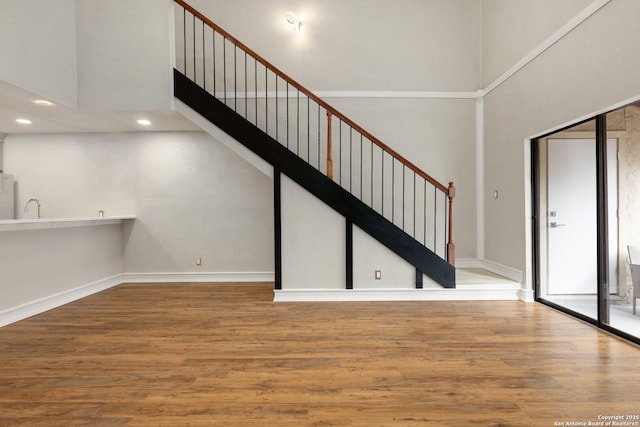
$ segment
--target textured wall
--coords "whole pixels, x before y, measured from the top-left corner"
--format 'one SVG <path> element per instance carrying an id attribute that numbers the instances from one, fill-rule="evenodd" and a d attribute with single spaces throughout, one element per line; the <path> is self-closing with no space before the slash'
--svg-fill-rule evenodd
<path id="1" fill-rule="evenodd" d="M 107 215 L 135 214 L 137 219 L 125 237 L 125 272 L 273 272 L 273 225 L 272 180 L 204 133 L 154 133 L 31 135 L 10 135 L 6 141 L 5 164 L 7 172 L 13 174 L 17 182 L 17 204 L 19 217 L 25 216 L 22 209 L 27 199 L 35 197 L 41 200 L 43 217 L 63 217 L 96 216 L 99 209 Z M 195 267 L 195 257 L 202 257 L 202 267 Z"/>

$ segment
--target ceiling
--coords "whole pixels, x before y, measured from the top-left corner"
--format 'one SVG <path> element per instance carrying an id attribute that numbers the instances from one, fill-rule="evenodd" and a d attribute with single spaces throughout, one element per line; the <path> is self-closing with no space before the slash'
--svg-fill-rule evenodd
<path id="1" fill-rule="evenodd" d="M 187 131 L 202 130 L 177 112 L 169 110 L 106 111 L 82 111 L 56 104 L 46 106 L 38 105 L 34 101 L 42 98 L 37 95 L 21 89 L 0 80 L 0 133 L 10 134 L 29 133 L 82 133 L 121 132 L 176 131 Z M 147 119 L 152 123 L 146 127 L 137 123 L 138 119 Z M 32 123 L 27 125 L 15 122 L 19 118 L 29 119 Z"/>

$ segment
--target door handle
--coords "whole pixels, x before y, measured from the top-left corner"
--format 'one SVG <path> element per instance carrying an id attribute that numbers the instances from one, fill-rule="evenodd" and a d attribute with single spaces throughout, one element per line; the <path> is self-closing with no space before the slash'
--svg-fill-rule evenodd
<path id="1" fill-rule="evenodd" d="M 567 225 L 565 224 L 559 224 L 555 222 L 551 222 L 549 225 L 551 229 L 552 228 L 563 227 Z"/>

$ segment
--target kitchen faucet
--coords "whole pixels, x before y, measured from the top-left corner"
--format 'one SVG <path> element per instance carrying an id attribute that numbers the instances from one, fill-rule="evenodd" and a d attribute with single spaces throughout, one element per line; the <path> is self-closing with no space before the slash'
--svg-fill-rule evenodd
<path id="1" fill-rule="evenodd" d="M 29 208 L 29 204 L 32 202 L 35 202 L 37 206 L 37 219 L 40 219 L 40 208 L 41 206 L 39 200 L 34 198 L 32 198 L 27 201 L 27 202 L 24 209 L 24 212 L 27 213 Z"/>

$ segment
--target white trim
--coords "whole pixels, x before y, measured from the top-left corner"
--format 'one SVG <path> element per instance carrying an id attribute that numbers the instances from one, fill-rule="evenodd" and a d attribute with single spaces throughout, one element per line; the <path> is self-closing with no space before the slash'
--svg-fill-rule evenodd
<path id="1" fill-rule="evenodd" d="M 16 322 L 47 311 L 88 296 L 116 286 L 123 282 L 121 280 L 122 276 L 119 274 L 114 276 L 96 281 L 70 290 L 65 291 L 11 308 L 0 312 L 0 327 Z"/>
<path id="2" fill-rule="evenodd" d="M 475 92 L 436 91 L 316 91 L 315 94 L 322 98 L 412 98 L 435 99 L 476 99 L 479 93 Z"/>
<path id="3" fill-rule="evenodd" d="M 273 282 L 275 276 L 273 272 L 186 272 L 170 273 L 123 273 L 121 283 L 182 283 L 186 282 L 195 283 L 213 282 L 217 283 L 230 282 Z"/>
<path id="4" fill-rule="evenodd" d="M 475 258 L 456 258 L 456 268 L 484 268 L 483 263 L 482 265 L 483 260 Z"/>
<path id="5" fill-rule="evenodd" d="M 484 241 L 485 237 L 484 220 L 485 197 L 484 178 L 484 98 L 478 97 L 476 101 L 476 191 L 476 240 L 476 256 L 481 259 L 484 258 Z"/>
<path id="6" fill-rule="evenodd" d="M 482 259 L 468 258 L 458 258 L 456 261 L 456 267 L 461 268 L 481 268 L 519 283 L 522 283 L 523 275 L 521 270 L 506 266 L 495 262 Z"/>
<path id="7" fill-rule="evenodd" d="M 531 303 L 535 301 L 534 294 L 533 290 L 529 289 L 520 289 L 519 292 L 519 300 L 527 303 Z"/>
<path id="8" fill-rule="evenodd" d="M 323 99 L 336 98 L 396 98 L 405 99 L 409 98 L 432 99 L 476 99 L 482 92 L 459 91 L 350 91 L 310 91 L 315 95 Z M 219 99 L 246 99 L 262 99 L 266 98 L 271 99 L 294 99 L 298 97 L 305 99 L 308 97 L 304 94 L 299 92 L 295 88 L 288 91 L 274 91 L 240 92 L 230 91 L 224 92 L 218 91 L 213 95 Z"/>
<path id="9" fill-rule="evenodd" d="M 465 301 L 474 300 L 478 301 L 485 300 L 519 300 L 520 289 L 496 289 L 482 290 L 433 289 L 412 290 L 383 289 L 375 290 L 330 290 L 314 289 L 274 290 L 274 302 L 316 302 L 329 301 L 333 302 L 364 301 Z"/>
<path id="10" fill-rule="evenodd" d="M 588 18 L 610 2 L 610 0 L 594 0 L 591 4 L 584 9 L 539 45 L 530 52 L 513 66 L 482 91 L 482 96 L 485 96 L 491 92 L 526 66 L 536 58 L 563 38 Z"/>

